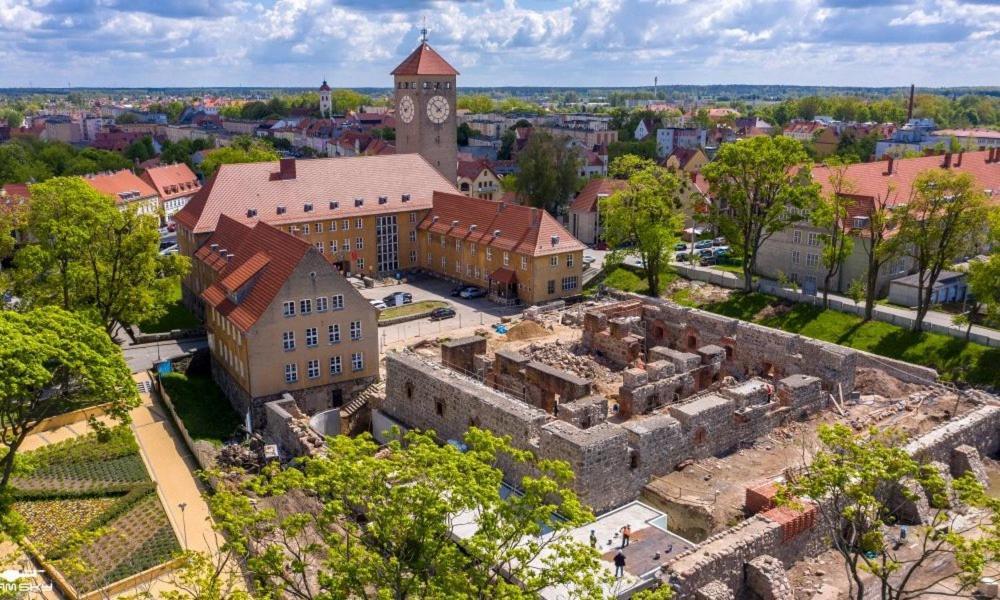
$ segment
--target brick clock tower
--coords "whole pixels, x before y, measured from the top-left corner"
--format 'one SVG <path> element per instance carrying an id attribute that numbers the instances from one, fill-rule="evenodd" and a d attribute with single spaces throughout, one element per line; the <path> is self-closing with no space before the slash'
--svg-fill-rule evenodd
<path id="1" fill-rule="evenodd" d="M 456 78 L 459 73 L 428 45 L 425 28 L 422 32 L 421 44 L 390 74 L 394 76 L 396 116 L 396 153 L 419 153 L 446 178 L 455 185 L 457 179 Z"/>

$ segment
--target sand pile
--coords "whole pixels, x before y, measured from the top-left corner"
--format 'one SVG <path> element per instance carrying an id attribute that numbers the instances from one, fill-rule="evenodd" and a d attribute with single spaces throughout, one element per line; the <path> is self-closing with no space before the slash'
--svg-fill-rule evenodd
<path id="1" fill-rule="evenodd" d="M 889 375 L 881 369 L 867 368 L 857 368 L 855 378 L 855 390 L 864 395 L 874 394 L 891 399 L 896 399 L 908 396 L 912 393 L 922 390 L 923 386 L 905 383 Z"/>
<path id="2" fill-rule="evenodd" d="M 546 336 L 551 333 L 538 323 L 532 320 L 523 320 L 508 329 L 506 336 L 508 341 L 524 341 Z"/>

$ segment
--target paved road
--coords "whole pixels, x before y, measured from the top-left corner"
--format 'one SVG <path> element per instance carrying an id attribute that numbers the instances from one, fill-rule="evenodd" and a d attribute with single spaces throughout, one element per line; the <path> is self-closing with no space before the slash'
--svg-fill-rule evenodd
<path id="1" fill-rule="evenodd" d="M 159 360 L 173 357 L 207 347 L 207 338 L 192 338 L 191 339 L 166 341 L 155 344 L 147 344 L 139 346 L 130 346 L 123 349 L 126 361 L 133 373 L 147 370 L 152 368 L 154 363 Z"/>

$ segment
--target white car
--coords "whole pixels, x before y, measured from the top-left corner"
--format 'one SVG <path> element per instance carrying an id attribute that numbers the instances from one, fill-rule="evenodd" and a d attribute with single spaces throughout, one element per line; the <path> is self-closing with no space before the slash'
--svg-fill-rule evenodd
<path id="1" fill-rule="evenodd" d="M 584 255 L 582 260 L 583 264 L 583 265 L 588 267 L 596 261 L 596 259 L 593 255 L 585 254 Z"/>
<path id="2" fill-rule="evenodd" d="M 381 300 L 376 299 L 372 299 L 368 302 L 377 309 L 382 310 L 388 308 L 387 304 Z"/>

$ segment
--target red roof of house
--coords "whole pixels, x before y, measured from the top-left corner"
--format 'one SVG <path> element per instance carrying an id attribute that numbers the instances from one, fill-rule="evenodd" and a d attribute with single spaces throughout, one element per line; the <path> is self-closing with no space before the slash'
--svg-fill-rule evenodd
<path id="1" fill-rule="evenodd" d="M 419 229 L 460 238 L 469 242 L 507 251 L 512 251 L 533 256 L 539 256 L 585 249 L 584 245 L 576 239 L 545 210 L 468 197 L 452 193 L 434 192 L 433 197 L 433 207 L 419 225 Z"/>
<path id="2" fill-rule="evenodd" d="M 474 181 L 484 170 L 491 172 L 495 177 L 497 176 L 490 165 L 488 161 L 484 159 L 478 160 L 460 160 L 458 163 L 457 173 L 458 177 L 463 177 Z"/>
<path id="3" fill-rule="evenodd" d="M 194 194 L 201 186 L 197 177 L 185 163 L 174 164 L 149 168 L 143 173 L 142 178 L 156 189 L 163 200 L 168 200 L 178 197 Z"/>
<path id="4" fill-rule="evenodd" d="M 0 187 L 0 210 L 7 212 L 11 212 L 25 206 L 26 202 L 30 199 L 30 192 L 28 184 L 14 183 L 8 183 Z"/>
<path id="5" fill-rule="evenodd" d="M 460 74 L 456 70 L 424 41 L 401 63 L 390 73 L 394 75 L 438 75 L 443 76 Z"/>
<path id="6" fill-rule="evenodd" d="M 241 244 L 244 237 L 248 234 L 252 228 L 225 215 L 221 215 L 215 230 L 202 246 L 197 249 L 194 254 L 194 259 L 198 260 L 217 272 L 221 271 L 228 264 L 222 252 L 224 250 L 228 253 Z"/>
<path id="7" fill-rule="evenodd" d="M 158 195 L 157 191 L 146 182 L 129 170 L 126 169 L 112 173 L 86 176 L 85 179 L 95 190 L 112 196 L 117 204 L 123 204 L 137 200 L 153 197 Z"/>
<path id="8" fill-rule="evenodd" d="M 616 191 L 624 189 L 627 181 L 605 178 L 596 178 L 590 180 L 581 190 L 570 205 L 570 210 L 576 212 L 594 212 L 597 210 L 598 198 L 602 196 L 609 196 Z"/>
<path id="9" fill-rule="evenodd" d="M 225 248 L 233 257 L 221 256 L 222 246 L 213 251 L 210 246 L 211 238 L 198 252 L 199 259 L 212 264 L 215 270 L 220 263 L 219 279 L 202 293 L 202 298 L 241 330 L 248 331 L 267 310 L 282 287 L 308 252 L 315 251 L 310 244 L 265 223 L 257 223 L 252 229 L 233 222 L 222 225 L 220 219 L 220 228 L 238 236 L 233 248 Z M 236 292 L 248 285 L 249 289 L 241 292 L 239 304 L 233 302 Z"/>
<path id="10" fill-rule="evenodd" d="M 290 223 L 395 212 L 430 209 L 433 191 L 455 192 L 454 183 L 447 180 L 419 154 L 388 154 L 390 155 L 295 160 L 295 178 L 271 178 L 279 169 L 279 162 L 267 162 L 222 165 L 216 175 L 206 183 L 174 217 L 175 222 L 197 234 L 214 231 L 221 215 L 225 214 L 243 223 L 252 224 L 259 220 L 273 224 Z M 256 216 L 247 216 L 250 209 L 257 210 Z M 379 196 L 387 198 L 384 204 L 379 203 Z M 336 208 L 330 208 L 331 202 L 337 202 Z M 364 200 L 359 207 L 356 199 Z M 285 209 L 278 215 L 278 207 Z M 408 193 L 409 201 L 402 200 Z"/>
<path id="11" fill-rule="evenodd" d="M 693 148 L 688 148 L 677 146 L 668 157 L 663 160 L 662 164 L 665 165 L 667 160 L 672 156 L 678 160 L 679 167 L 683 169 L 691 159 L 699 153 L 701 149 Z"/>
<path id="12" fill-rule="evenodd" d="M 846 178 L 852 188 L 845 195 L 867 199 L 886 198 L 888 206 L 908 202 L 913 192 L 913 184 L 920 173 L 930 170 L 943 168 L 945 156 L 934 155 L 915 158 L 893 160 L 892 174 L 888 174 L 888 161 L 880 161 L 852 164 L 846 167 Z M 951 156 L 951 170 L 971 174 L 981 189 L 991 191 L 994 202 L 1000 199 L 1000 162 L 986 163 L 990 151 L 977 151 L 973 152 L 955 153 Z M 831 193 L 833 188 L 830 182 L 830 168 L 823 166 L 817 166 L 812 169 L 813 180 L 822 186 L 824 193 Z"/>

